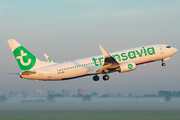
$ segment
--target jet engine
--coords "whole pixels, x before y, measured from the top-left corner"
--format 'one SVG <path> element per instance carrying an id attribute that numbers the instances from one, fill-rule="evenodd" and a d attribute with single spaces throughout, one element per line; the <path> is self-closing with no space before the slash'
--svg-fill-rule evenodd
<path id="1" fill-rule="evenodd" d="M 131 71 L 136 69 L 136 63 L 134 62 L 123 62 L 125 63 L 120 63 L 120 71 L 121 73 Z"/>

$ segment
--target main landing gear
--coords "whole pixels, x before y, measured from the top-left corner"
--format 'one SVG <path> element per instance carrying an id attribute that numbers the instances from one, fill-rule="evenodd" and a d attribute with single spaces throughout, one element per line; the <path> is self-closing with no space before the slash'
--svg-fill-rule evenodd
<path id="1" fill-rule="evenodd" d="M 109 80 L 109 76 L 108 75 L 104 75 L 103 78 L 104 82 L 105 81 Z"/>
<path id="2" fill-rule="evenodd" d="M 93 77 L 94 82 L 95 81 L 98 81 L 99 79 L 99 75 L 98 77 L 97 75 Z"/>
<path id="3" fill-rule="evenodd" d="M 165 64 L 163 59 L 162 61 L 162 64 L 160 65 L 165 66 L 166 64 L 166 62 Z"/>
<path id="4" fill-rule="evenodd" d="M 109 80 L 109 76 L 108 75 L 104 75 L 103 78 L 104 82 L 105 81 Z M 94 81 L 99 81 L 99 76 L 95 75 L 93 78 Z"/>

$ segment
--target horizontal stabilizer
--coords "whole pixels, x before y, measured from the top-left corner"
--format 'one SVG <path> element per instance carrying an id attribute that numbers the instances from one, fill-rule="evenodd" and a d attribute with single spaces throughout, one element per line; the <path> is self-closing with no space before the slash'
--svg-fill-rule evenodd
<path id="1" fill-rule="evenodd" d="M 3 73 L 6 74 L 17 75 L 19 75 L 19 73 Z"/>

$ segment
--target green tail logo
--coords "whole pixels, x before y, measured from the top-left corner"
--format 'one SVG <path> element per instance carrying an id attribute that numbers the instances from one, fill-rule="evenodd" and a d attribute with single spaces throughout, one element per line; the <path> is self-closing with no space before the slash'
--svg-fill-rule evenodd
<path id="1" fill-rule="evenodd" d="M 13 52 L 14 55 L 16 60 L 17 60 L 18 63 L 21 70 L 24 71 L 29 70 L 35 65 L 36 61 L 36 57 L 27 50 L 22 46 L 20 46 L 16 48 Z"/>
<path id="2" fill-rule="evenodd" d="M 47 58 L 47 61 L 49 62 L 53 61 L 49 58 Z"/>

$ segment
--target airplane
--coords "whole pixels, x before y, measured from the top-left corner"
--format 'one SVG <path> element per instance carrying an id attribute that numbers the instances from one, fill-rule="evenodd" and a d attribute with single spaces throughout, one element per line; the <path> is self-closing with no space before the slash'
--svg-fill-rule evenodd
<path id="1" fill-rule="evenodd" d="M 10 47 L 21 70 L 21 72 L 19 73 L 14 73 L 17 74 L 22 78 L 25 79 L 30 79 L 36 81 L 41 80 L 48 81 L 67 80 L 81 77 L 86 76 L 90 77 L 89 76 L 93 75 L 93 80 L 95 81 L 99 81 L 99 77 L 98 74 L 104 74 L 102 78 L 105 81 L 109 80 L 109 73 L 116 72 L 122 73 L 134 70 L 136 69 L 137 65 L 144 64 L 161 60 L 162 62 L 162 66 L 166 65 L 164 61 L 168 60 L 173 55 L 177 52 L 177 49 L 168 45 L 162 44 L 157 44 L 145 46 L 138 47 L 130 49 L 118 51 L 110 53 L 109 53 L 101 46 L 99 46 L 102 53 L 101 55 L 97 55 L 80 59 L 68 61 L 60 63 L 53 62 L 46 54 L 44 54 L 47 60 L 47 62 L 41 61 L 26 49 L 22 46 L 14 39 L 9 39 L 11 40 L 7 40 Z"/>

